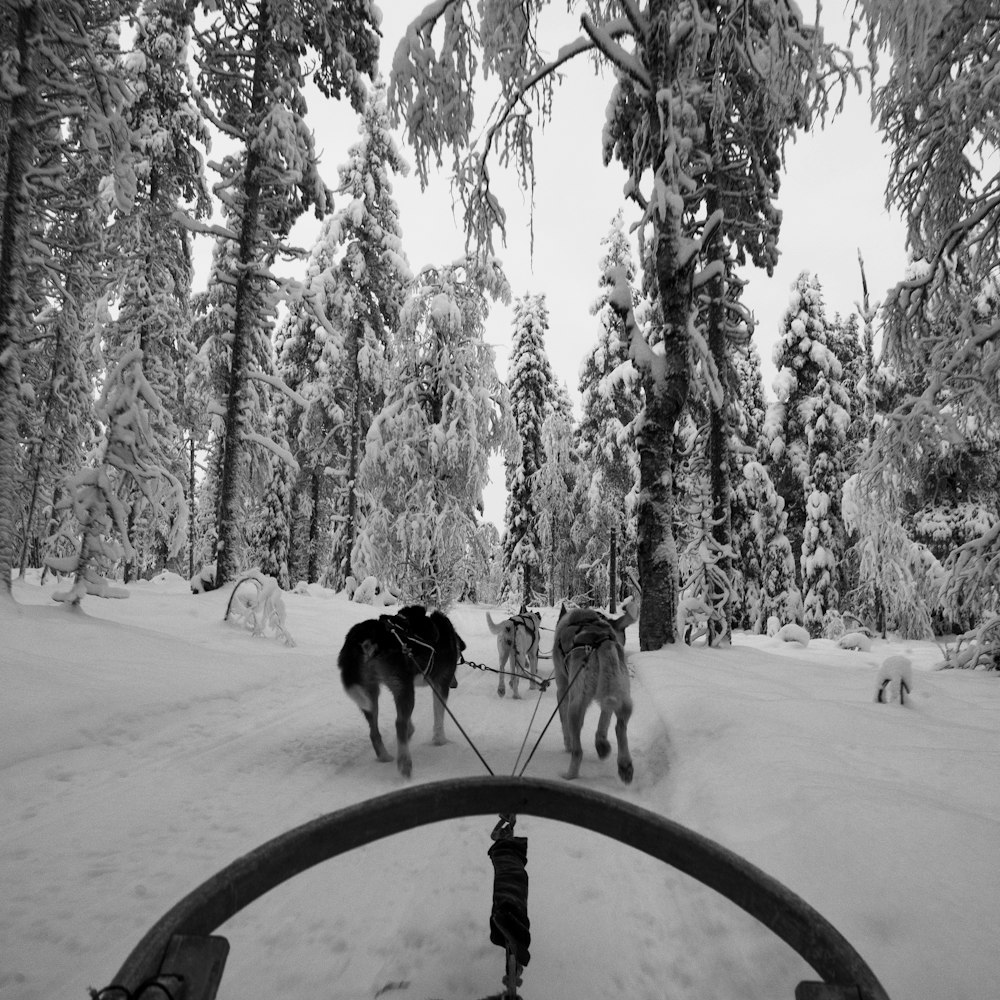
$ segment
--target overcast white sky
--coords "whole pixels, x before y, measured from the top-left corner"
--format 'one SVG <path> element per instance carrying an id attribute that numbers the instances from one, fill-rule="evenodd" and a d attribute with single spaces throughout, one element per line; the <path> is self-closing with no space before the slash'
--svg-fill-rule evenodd
<path id="1" fill-rule="evenodd" d="M 580 362 L 595 340 L 598 322 L 588 311 L 596 296 L 601 243 L 617 210 L 624 205 L 621 169 L 602 165 L 601 132 L 612 80 L 609 74 L 596 75 L 589 60 L 569 67 L 554 101 L 553 121 L 536 139 L 535 241 L 533 258 L 529 249 L 528 200 L 494 163 L 494 180 L 509 214 L 507 245 L 498 251 L 515 294 L 545 292 L 551 321 L 546 347 L 556 376 L 567 383 L 575 399 Z M 773 374 L 770 358 L 791 283 L 802 269 L 816 273 L 822 282 L 828 315 L 851 313 L 861 294 L 857 250 L 864 254 L 871 293 L 877 300 L 900 277 L 905 260 L 902 224 L 883 208 L 886 156 L 870 118 L 867 95 L 853 92 L 842 115 L 823 130 L 801 135 L 786 150 L 786 170 L 778 202 L 785 215 L 779 243 L 782 255 L 773 277 L 749 267 L 743 276 L 750 281 L 743 298 L 757 318 L 755 339 L 764 361 L 768 392 Z M 452 214 L 449 163 L 423 193 L 415 176 L 395 179 L 394 192 L 400 207 L 406 253 L 413 268 L 446 262 L 461 255 L 464 243 L 460 220 Z M 336 168 L 357 136 L 356 121 L 346 106 L 313 103 L 309 110 L 327 183 L 337 185 Z M 404 26 L 423 9 L 423 1 L 383 0 L 383 70 L 386 75 Z M 511 328 L 511 309 L 497 305 L 490 318 L 487 338 L 496 349 L 500 376 L 506 377 Z M 846 22 L 837 5 L 823 8 L 828 39 L 846 40 Z M 503 478 L 498 464 L 496 482 L 487 499 L 487 516 L 502 524 Z M 579 34 L 575 19 L 567 16 L 565 34 L 553 33 L 553 51 Z M 316 228 L 315 220 L 303 220 L 292 237 L 308 247 Z M 626 221 L 636 218 L 636 209 L 625 203 Z M 552 14 L 561 17 L 562 5 L 554 2 Z"/>

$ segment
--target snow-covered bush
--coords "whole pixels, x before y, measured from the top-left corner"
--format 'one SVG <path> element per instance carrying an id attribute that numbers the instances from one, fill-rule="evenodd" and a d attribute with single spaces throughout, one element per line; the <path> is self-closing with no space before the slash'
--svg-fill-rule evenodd
<path id="1" fill-rule="evenodd" d="M 191 592 L 195 594 L 207 592 L 215 589 L 216 585 L 216 566 L 214 562 L 202 566 L 191 578 L 189 582 Z"/>
<path id="2" fill-rule="evenodd" d="M 839 611 L 830 608 L 824 615 L 822 626 L 822 637 L 831 640 L 838 640 L 845 634 L 845 627 L 843 619 Z"/>

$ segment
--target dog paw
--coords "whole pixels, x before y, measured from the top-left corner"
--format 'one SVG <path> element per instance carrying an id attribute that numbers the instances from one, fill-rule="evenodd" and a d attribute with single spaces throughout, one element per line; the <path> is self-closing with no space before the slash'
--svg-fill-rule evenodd
<path id="1" fill-rule="evenodd" d="M 447 737 L 442 734 L 436 734 L 432 740 L 432 744 L 436 746 L 442 746 L 447 744 L 450 742 Z"/>
<path id="2" fill-rule="evenodd" d="M 561 777 L 566 780 L 574 780 L 578 778 L 578 772 L 571 770 L 561 773 Z"/>
<path id="3" fill-rule="evenodd" d="M 633 764 L 631 760 L 627 762 L 620 762 L 618 766 L 618 773 L 619 777 L 623 783 L 628 784 L 632 782 L 634 774 Z"/>
<path id="4" fill-rule="evenodd" d="M 498 687 L 497 692 L 498 696 L 502 698 L 504 697 L 506 692 L 504 687 Z"/>
<path id="5" fill-rule="evenodd" d="M 598 737 L 595 741 L 595 748 L 599 759 L 604 760 L 610 754 L 611 748 L 610 742 L 606 739 Z"/>
<path id="6" fill-rule="evenodd" d="M 411 777 L 412 769 L 412 762 L 410 758 L 400 758 L 397 762 L 398 769 L 401 776 L 408 779 Z"/>
<path id="7" fill-rule="evenodd" d="M 387 751 L 384 751 L 377 753 L 377 759 L 381 762 L 385 763 L 393 761 L 395 758 Z"/>

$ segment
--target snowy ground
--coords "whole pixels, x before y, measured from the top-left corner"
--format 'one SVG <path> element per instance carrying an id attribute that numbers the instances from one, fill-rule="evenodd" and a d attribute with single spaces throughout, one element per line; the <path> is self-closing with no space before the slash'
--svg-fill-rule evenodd
<path id="1" fill-rule="evenodd" d="M 270 837 L 327 812 L 403 786 L 394 766 L 376 763 L 362 717 L 340 688 L 334 658 L 351 623 L 379 612 L 320 592 L 287 598 L 294 649 L 222 623 L 226 594 L 191 595 L 177 577 L 132 587 L 129 601 L 86 600 L 82 614 L 54 606 L 39 586 L 15 585 L 21 612 L 0 611 L 0 999 L 84 1000 L 86 988 L 106 986 L 143 932 L 177 900 L 218 869 Z M 627 789 L 591 750 L 594 715 L 589 716 L 581 781 L 679 821 L 731 848 L 782 881 L 827 917 L 868 961 L 894 1000 L 991 1000 L 1000 994 L 1000 863 L 1000 677 L 978 673 L 934 672 L 936 646 L 877 643 L 871 654 L 844 652 L 822 639 L 807 648 L 741 635 L 731 651 L 683 648 L 641 655 L 629 634 L 637 706 L 630 731 L 637 780 Z M 469 1000 L 499 991 L 503 953 L 487 940 L 492 872 L 486 853 L 492 821 L 481 817 L 421 828 L 333 860 L 270 893 L 222 928 L 232 947 L 219 998 L 281 997 Z M 574 827 L 523 816 L 517 832 L 528 836 L 532 954 L 521 992 L 527 998 L 791 998 L 795 982 L 813 976 L 782 943 L 727 901 L 643 855 Z M 495 676 L 463 668 L 450 705 L 498 774 L 512 767 L 536 702 L 496 698 Z M 482 773 L 482 766 L 449 721 L 450 745 L 430 746 L 430 691 L 418 692 L 413 782 Z M 886 654 L 909 649 L 916 671 L 912 707 L 873 704 L 876 668 Z M 473 659 L 493 664 L 496 653 L 481 607 L 461 606 L 452 614 Z M 555 778 L 566 762 L 554 725 L 530 765 L 531 776 Z M 555 706 L 552 689 L 543 696 L 536 731 Z"/>

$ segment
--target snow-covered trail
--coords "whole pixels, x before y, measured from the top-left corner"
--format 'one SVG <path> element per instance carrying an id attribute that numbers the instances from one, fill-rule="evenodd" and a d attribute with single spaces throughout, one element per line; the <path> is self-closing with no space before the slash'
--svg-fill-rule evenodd
<path id="1" fill-rule="evenodd" d="M 87 601 L 83 616 L 52 607 L 39 587 L 18 587 L 23 615 L 2 618 L 0 725 L 0 999 L 61 1000 L 106 983 L 150 924 L 205 878 L 266 840 L 317 816 L 405 786 L 393 765 L 376 762 L 363 718 L 340 687 L 335 658 L 349 625 L 379 612 L 332 597 L 288 595 L 292 650 L 222 623 L 226 594 L 191 595 L 177 583 L 133 587 L 128 602 Z M 1000 969 L 992 939 L 1000 909 L 1000 876 L 991 847 L 1000 835 L 1000 799 L 994 777 L 1000 756 L 1000 700 L 993 676 L 927 673 L 931 650 L 917 650 L 919 673 L 911 710 L 871 703 L 876 653 L 867 658 L 818 643 L 806 651 L 750 636 L 730 651 L 678 648 L 655 654 L 638 653 L 630 631 L 636 710 L 629 730 L 637 776 L 629 788 L 591 750 L 596 713 L 588 715 L 581 782 L 680 821 L 743 855 L 801 894 L 853 942 L 896 1000 L 989 1000 Z M 420 828 L 332 860 L 268 894 L 220 929 L 233 945 L 219 998 L 274 995 L 403 1000 L 482 997 L 499 990 L 503 952 L 487 940 L 492 871 L 487 854 L 492 818 L 474 817 Z M 577 828 L 525 816 L 516 831 L 528 836 L 532 956 L 522 992 L 527 998 L 614 994 L 653 998 L 790 997 L 795 982 L 811 975 L 789 949 L 727 901 L 633 850 Z M 463 668 L 449 704 L 496 772 L 510 773 L 536 703 L 531 691 L 518 701 L 496 697 L 496 675 Z M 448 719 L 448 746 L 430 746 L 431 695 L 418 691 L 413 783 L 484 773 L 481 764 Z M 452 615 L 473 659 L 493 666 L 497 653 L 482 608 L 459 606 Z M 567 764 L 557 723 L 552 724 L 527 773 L 554 779 Z M 552 688 L 541 697 L 533 731 L 538 733 L 556 704 Z M 390 711 L 382 728 L 392 747 Z"/>

